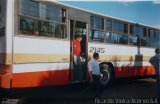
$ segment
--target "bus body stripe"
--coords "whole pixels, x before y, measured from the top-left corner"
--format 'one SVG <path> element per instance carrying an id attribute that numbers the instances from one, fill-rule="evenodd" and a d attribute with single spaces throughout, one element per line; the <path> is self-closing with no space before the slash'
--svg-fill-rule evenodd
<path id="1" fill-rule="evenodd" d="M 28 63 L 43 62 L 69 62 L 69 59 L 70 55 L 68 54 L 41 54 L 38 53 L 34 54 L 14 54 L 14 63 L 18 64 L 19 63 Z"/>
<path id="2" fill-rule="evenodd" d="M 146 76 L 144 75 L 148 76 L 146 75 L 150 76 L 148 75 L 154 75 L 155 73 L 154 67 L 152 66 L 126 66 L 128 67 L 124 66 L 125 67 L 121 66 L 123 67 L 115 67 L 115 77 L 118 78 L 132 77 L 139 76 Z"/>
<path id="3" fill-rule="evenodd" d="M 45 71 L 51 71 L 57 69 L 55 70 L 60 70 L 69 69 L 70 65 L 70 63 L 68 62 L 64 63 L 64 62 L 60 63 L 36 63 L 20 64 L 14 64 L 13 69 L 13 73 L 19 73 L 30 72 Z M 133 61 L 114 61 L 113 63 L 114 67 L 121 67 L 125 66 L 126 67 L 141 66 L 143 65 L 144 66 L 151 66 L 149 62 L 147 61 L 143 61 L 143 63 L 140 61 L 135 61 L 137 62 Z"/>
<path id="4" fill-rule="evenodd" d="M 59 70 L 45 71 L 34 72 L 18 73 L 13 73 L 12 86 L 13 88 L 17 88 L 32 87 L 48 86 L 53 85 L 65 85 L 70 83 L 69 78 L 69 70 L 67 69 L 63 70 Z M 115 67 L 115 77 L 118 78 L 129 77 L 133 76 L 132 77 L 148 75 L 154 75 L 154 70 L 153 66 L 132 66 L 130 67 Z"/>
<path id="5" fill-rule="evenodd" d="M 32 87 L 44 86 L 57 85 L 64 85 L 69 83 L 69 70 L 55 70 L 53 71 L 47 71 L 35 72 L 19 73 L 15 73 L 13 74 L 12 85 L 13 88 L 17 88 Z"/>
<path id="6" fill-rule="evenodd" d="M 70 54 L 46 54 L 34 53 L 36 54 L 30 53 L 31 54 L 27 53 L 29 54 L 25 53 L 15 53 L 14 56 L 14 62 L 15 64 L 26 63 L 33 63 L 48 62 L 69 62 L 70 60 Z M 149 61 L 149 60 L 151 56 L 144 56 L 142 57 L 141 55 L 137 56 L 131 55 L 100 55 L 100 61 Z"/>
<path id="7" fill-rule="evenodd" d="M 67 63 L 36 63 L 22 64 L 14 64 L 13 69 L 13 73 L 18 73 L 31 72 L 46 71 L 52 71 L 56 69 L 56 70 L 60 70 L 69 69 L 69 63 L 65 62 Z"/>

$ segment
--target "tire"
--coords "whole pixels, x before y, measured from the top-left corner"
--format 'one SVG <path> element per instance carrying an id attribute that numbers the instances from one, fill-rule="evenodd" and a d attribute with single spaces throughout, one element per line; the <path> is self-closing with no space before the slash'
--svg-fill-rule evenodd
<path id="1" fill-rule="evenodd" d="M 103 75 L 101 79 L 101 84 L 104 86 L 108 85 L 111 81 L 112 79 L 112 70 L 111 72 L 112 68 L 108 65 L 106 64 L 102 64 L 101 67 L 101 74 Z"/>

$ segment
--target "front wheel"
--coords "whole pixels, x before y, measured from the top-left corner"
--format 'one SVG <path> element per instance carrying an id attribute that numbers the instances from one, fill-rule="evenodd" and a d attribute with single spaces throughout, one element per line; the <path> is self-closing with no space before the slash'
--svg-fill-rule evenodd
<path id="1" fill-rule="evenodd" d="M 108 65 L 106 64 L 102 64 L 101 67 L 101 72 L 102 76 L 101 81 L 102 85 L 106 86 L 107 85 L 109 84 L 112 79 L 112 70 L 111 72 L 112 68 Z"/>

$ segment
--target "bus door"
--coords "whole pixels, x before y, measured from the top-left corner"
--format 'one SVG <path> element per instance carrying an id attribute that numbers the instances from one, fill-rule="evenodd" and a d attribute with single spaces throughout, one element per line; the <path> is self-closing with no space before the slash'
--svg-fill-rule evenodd
<path id="1" fill-rule="evenodd" d="M 88 52 L 87 48 L 88 46 L 86 40 L 87 42 L 87 23 L 85 22 L 78 21 L 74 20 L 70 20 L 70 81 L 72 82 L 83 81 L 87 79 L 87 57 Z M 74 43 L 75 39 L 75 35 L 80 35 L 82 39 L 80 43 L 81 51 L 80 57 L 76 57 L 74 54 L 75 42 Z"/>

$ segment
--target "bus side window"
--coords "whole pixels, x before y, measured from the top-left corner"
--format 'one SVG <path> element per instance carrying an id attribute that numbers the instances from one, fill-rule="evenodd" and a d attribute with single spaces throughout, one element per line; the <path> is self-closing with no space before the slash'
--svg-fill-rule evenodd
<path id="1" fill-rule="evenodd" d="M 118 37 L 119 39 L 118 34 L 116 34 L 109 32 L 110 33 L 106 33 L 105 37 L 106 35 L 105 40 L 106 38 L 105 42 L 108 43 L 113 43 L 118 44 Z"/>
<path id="2" fill-rule="evenodd" d="M 38 25 L 38 21 L 36 20 L 25 18 L 21 17 L 20 20 L 20 32 L 23 34 L 38 35 L 39 35 Z"/>
<path id="3" fill-rule="evenodd" d="M 140 46 L 141 44 L 141 39 L 138 35 L 137 37 L 137 45 Z"/>
<path id="4" fill-rule="evenodd" d="M 160 43 L 159 40 L 159 36 L 158 31 L 156 32 L 157 31 L 153 29 L 149 29 L 148 34 L 149 34 L 148 41 L 148 46 L 150 47 L 154 47 L 155 48 L 159 47 L 159 44 L 157 43 Z"/>
<path id="5" fill-rule="evenodd" d="M 41 34 L 39 35 L 44 36 L 48 36 L 48 31 L 47 33 L 48 27 L 48 23 L 49 22 L 41 21 L 40 30 Z"/>
<path id="6" fill-rule="evenodd" d="M 127 46 L 128 42 L 128 35 L 119 35 L 119 44 L 126 44 Z"/>
<path id="7" fill-rule="evenodd" d="M 130 45 L 137 45 L 137 37 L 135 36 L 130 36 L 130 41 L 129 39 Z"/>

